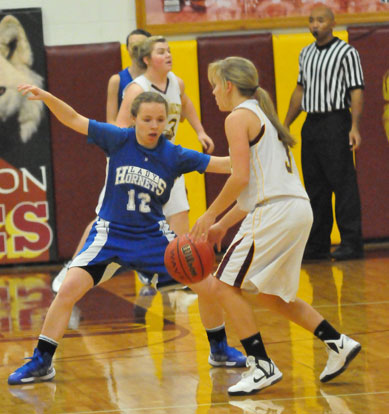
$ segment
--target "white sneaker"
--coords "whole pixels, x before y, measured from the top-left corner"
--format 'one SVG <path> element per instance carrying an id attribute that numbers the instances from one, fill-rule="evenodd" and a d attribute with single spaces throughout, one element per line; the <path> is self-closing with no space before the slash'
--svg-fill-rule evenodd
<path id="1" fill-rule="evenodd" d="M 255 400 L 247 399 L 242 401 L 229 401 L 229 404 L 241 408 L 245 414 L 280 414 L 284 411 L 284 407 L 273 403 L 271 400 Z"/>
<path id="2" fill-rule="evenodd" d="M 65 263 L 63 267 L 60 271 L 55 277 L 52 282 L 52 283 L 51 287 L 54 293 L 57 293 L 59 290 L 62 284 L 71 263 L 71 260 L 69 260 L 69 261 Z"/>
<path id="3" fill-rule="evenodd" d="M 357 342 L 343 334 L 342 333 L 338 340 L 331 340 L 325 341 L 327 348 L 328 358 L 326 366 L 320 376 L 320 381 L 325 382 L 329 381 L 339 375 L 344 371 L 345 371 L 351 361 L 354 359 L 361 349 L 361 345 Z"/>
<path id="4" fill-rule="evenodd" d="M 262 360 L 256 360 L 254 356 L 247 356 L 246 365 L 249 369 L 247 372 L 243 373 L 240 381 L 236 384 L 228 388 L 228 393 L 231 395 L 244 395 L 251 394 L 274 384 L 281 380 L 283 375 L 272 360 L 268 361 Z"/>

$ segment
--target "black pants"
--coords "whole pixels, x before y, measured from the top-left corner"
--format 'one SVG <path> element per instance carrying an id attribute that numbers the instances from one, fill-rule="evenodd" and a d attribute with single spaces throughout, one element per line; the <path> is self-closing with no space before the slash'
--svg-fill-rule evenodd
<path id="1" fill-rule="evenodd" d="M 328 253 L 330 248 L 330 237 L 333 225 L 332 202 L 332 193 L 335 193 L 335 214 L 341 237 L 341 244 L 349 245 L 358 250 L 362 247 L 361 226 L 361 208 L 355 168 L 353 161 L 353 154 L 349 147 L 349 132 L 351 128 L 351 113 L 347 110 L 323 114 L 308 114 L 302 129 L 302 168 L 305 186 L 310 199 L 314 218 L 312 229 L 306 247 L 306 251 L 313 252 Z"/>

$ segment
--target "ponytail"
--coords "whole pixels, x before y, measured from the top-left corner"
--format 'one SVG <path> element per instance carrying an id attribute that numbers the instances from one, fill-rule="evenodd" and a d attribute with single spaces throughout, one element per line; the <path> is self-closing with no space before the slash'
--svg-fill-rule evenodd
<path id="1" fill-rule="evenodd" d="M 270 96 L 265 90 L 258 86 L 258 73 L 254 65 L 250 60 L 240 57 L 232 56 L 209 64 L 208 69 L 208 78 L 210 83 L 214 86 L 217 78 L 225 85 L 227 81 L 232 82 L 236 87 L 241 95 L 248 98 L 254 97 L 258 102 L 262 110 L 278 132 L 278 137 L 286 148 L 294 146 L 296 142 L 286 127 L 282 125 L 279 119 Z"/>
<path id="2" fill-rule="evenodd" d="M 278 133 L 279 138 L 286 147 L 292 147 L 296 144 L 295 140 L 288 130 L 281 122 L 277 114 L 271 98 L 267 91 L 262 88 L 258 86 L 255 91 L 254 96 L 258 102 L 261 108 L 267 117 L 276 129 Z"/>

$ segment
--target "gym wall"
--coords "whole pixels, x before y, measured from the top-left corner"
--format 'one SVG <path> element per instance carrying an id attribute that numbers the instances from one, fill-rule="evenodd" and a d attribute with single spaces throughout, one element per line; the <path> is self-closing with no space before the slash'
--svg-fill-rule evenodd
<path id="1" fill-rule="evenodd" d="M 227 155 L 227 150 L 223 127 L 225 115 L 218 111 L 208 83 L 206 68 L 210 61 L 230 55 L 238 55 L 250 58 L 256 64 L 261 75 L 261 84 L 268 90 L 275 100 L 282 121 L 285 116 L 291 94 L 296 84 L 298 69 L 298 55 L 301 48 L 313 40 L 309 34 L 272 35 L 268 33 L 242 36 L 200 37 L 196 40 L 170 42 L 174 64 L 174 72 L 184 80 L 187 92 L 201 116 L 206 131 L 216 142 L 216 155 Z M 356 162 L 362 202 L 363 233 L 364 239 L 389 238 L 388 202 L 389 162 L 389 125 L 383 123 L 383 112 L 389 120 L 389 66 L 384 58 L 389 53 L 389 26 L 381 26 L 372 28 L 356 27 L 349 30 L 350 42 L 359 50 L 366 79 L 365 107 L 361 127 L 363 138 L 362 148 L 357 152 Z M 85 227 L 94 216 L 94 210 L 105 176 L 105 158 L 100 150 L 86 143 L 86 139 L 60 125 L 58 121 L 51 117 L 54 187 L 55 194 L 58 249 L 58 257 L 61 261 L 71 256 Z M 110 76 L 130 64 L 122 46 L 117 42 L 89 45 L 47 47 L 47 69 L 49 90 L 69 103 L 84 115 L 99 120 L 105 120 L 106 87 Z M 190 221 L 191 225 L 218 193 L 226 178 L 212 174 L 201 175 L 193 173 L 185 177 L 191 206 Z M 179 128 L 177 143 L 196 149 L 201 148 L 187 120 Z M 292 127 L 293 134 L 300 140 L 300 131 L 304 116 L 300 115 Z M 294 151 L 296 162 L 300 164 L 299 145 Z M 333 243 L 339 242 L 339 236 L 336 229 L 332 236 Z M 337 36 L 347 39 L 348 32 L 337 32 Z M 225 244 L 232 238 L 230 233 Z"/>

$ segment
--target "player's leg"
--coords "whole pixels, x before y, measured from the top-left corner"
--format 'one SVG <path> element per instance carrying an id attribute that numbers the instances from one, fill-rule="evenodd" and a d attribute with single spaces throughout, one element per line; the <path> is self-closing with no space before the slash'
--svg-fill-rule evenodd
<path id="1" fill-rule="evenodd" d="M 219 280 L 213 277 L 213 286 L 210 291 L 222 305 L 238 336 L 248 356 L 246 364 L 249 370 L 243 374 L 240 381 L 228 389 L 229 395 L 248 395 L 270 386 L 278 382 L 282 379 L 282 373 L 270 358 L 267 353 L 260 333 L 257 328 L 254 314 L 251 306 L 242 295 L 242 291 L 238 288 L 219 281 Z"/>
<path id="2" fill-rule="evenodd" d="M 325 344 L 328 354 L 328 358 L 326 366 L 320 376 L 321 382 L 327 382 L 341 374 L 348 366 L 350 362 L 354 359 L 361 349 L 361 345 L 356 341 L 343 334 L 339 333 L 326 319 L 309 304 L 297 297 L 295 301 L 287 302 L 283 301 L 280 297 L 272 295 L 259 294 L 258 297 L 261 304 L 274 312 L 278 313 L 291 321 L 313 333 L 317 337 Z"/>
<path id="3" fill-rule="evenodd" d="M 246 216 L 218 268 L 211 291 L 219 301 L 228 315 L 248 356 L 247 361 L 250 370 L 242 375 L 242 379 L 228 390 L 231 395 L 241 395 L 254 393 L 281 380 L 282 374 L 267 354 L 260 333 L 257 328 L 254 314 L 250 304 L 246 301 L 242 294 L 242 290 L 257 293 L 263 291 L 270 291 L 275 294 L 290 295 L 294 298 L 297 291 L 302 256 L 312 221 L 312 215 L 309 201 L 302 199 L 287 198 L 258 207 Z M 285 258 L 295 271 L 290 277 L 275 277 L 274 270 L 281 266 Z"/>
<path id="4" fill-rule="evenodd" d="M 198 294 L 198 301 L 201 320 L 206 331 L 210 346 L 210 354 L 208 360 L 209 364 L 216 367 L 242 367 L 246 365 L 246 357 L 238 350 L 228 345 L 224 320 L 224 313 L 220 303 L 217 302 L 211 292 L 212 277 L 210 276 L 202 281 L 190 286 L 193 291 Z"/>
<path id="5" fill-rule="evenodd" d="M 70 259 L 69 261 L 65 263 L 63 267 L 55 277 L 52 282 L 52 288 L 53 292 L 57 293 L 59 290 L 64 279 L 71 264 L 72 259 L 71 261 Z M 74 253 L 72 257 L 73 260 L 81 250 L 86 241 L 91 229 L 93 224 L 95 220 L 93 220 L 85 228 L 80 240 Z"/>
<path id="6" fill-rule="evenodd" d="M 50 307 L 45 320 L 38 343 L 31 361 L 21 367 L 9 376 L 8 383 L 11 385 L 50 380 L 55 376 L 55 371 L 52 365 L 52 358 L 56 350 L 59 341 L 62 337 L 69 321 L 73 306 L 86 292 L 96 285 L 110 279 L 120 266 L 118 263 L 108 262 L 111 251 L 120 243 L 114 230 L 111 228 L 107 235 L 108 222 L 98 218 L 94 224 L 87 240 L 79 255 L 74 259 L 61 287 Z"/>
<path id="7" fill-rule="evenodd" d="M 12 385 L 51 380 L 55 375 L 55 370 L 52 364 L 52 359 L 57 347 L 59 341 L 62 337 L 69 321 L 73 306 L 78 300 L 84 296 L 87 291 L 93 287 L 93 280 L 90 274 L 86 270 L 76 267 L 69 269 L 67 277 L 51 305 L 46 315 L 42 330 L 38 340 L 38 344 L 30 361 L 19 368 L 9 376 L 8 383 Z"/>
<path id="8" fill-rule="evenodd" d="M 224 317 L 222 309 L 210 292 L 210 283 L 213 278 L 209 277 L 200 282 L 189 286 L 198 296 L 201 320 L 206 330 L 211 349 L 211 354 L 209 358 L 210 364 L 214 366 L 223 366 L 236 367 L 245 365 L 246 358 L 240 351 L 228 346 L 224 324 Z M 137 259 L 144 263 L 148 263 L 148 267 L 143 268 L 145 271 L 158 273 L 158 282 L 156 286 L 160 291 L 160 280 L 167 281 L 173 278 L 167 273 L 164 261 L 164 255 L 168 241 L 173 239 L 174 235 L 167 226 L 162 226 L 164 235 L 163 237 L 152 237 L 148 242 L 148 250 L 143 252 L 144 256 L 140 252 Z M 162 284 L 163 291 L 165 286 Z"/>

